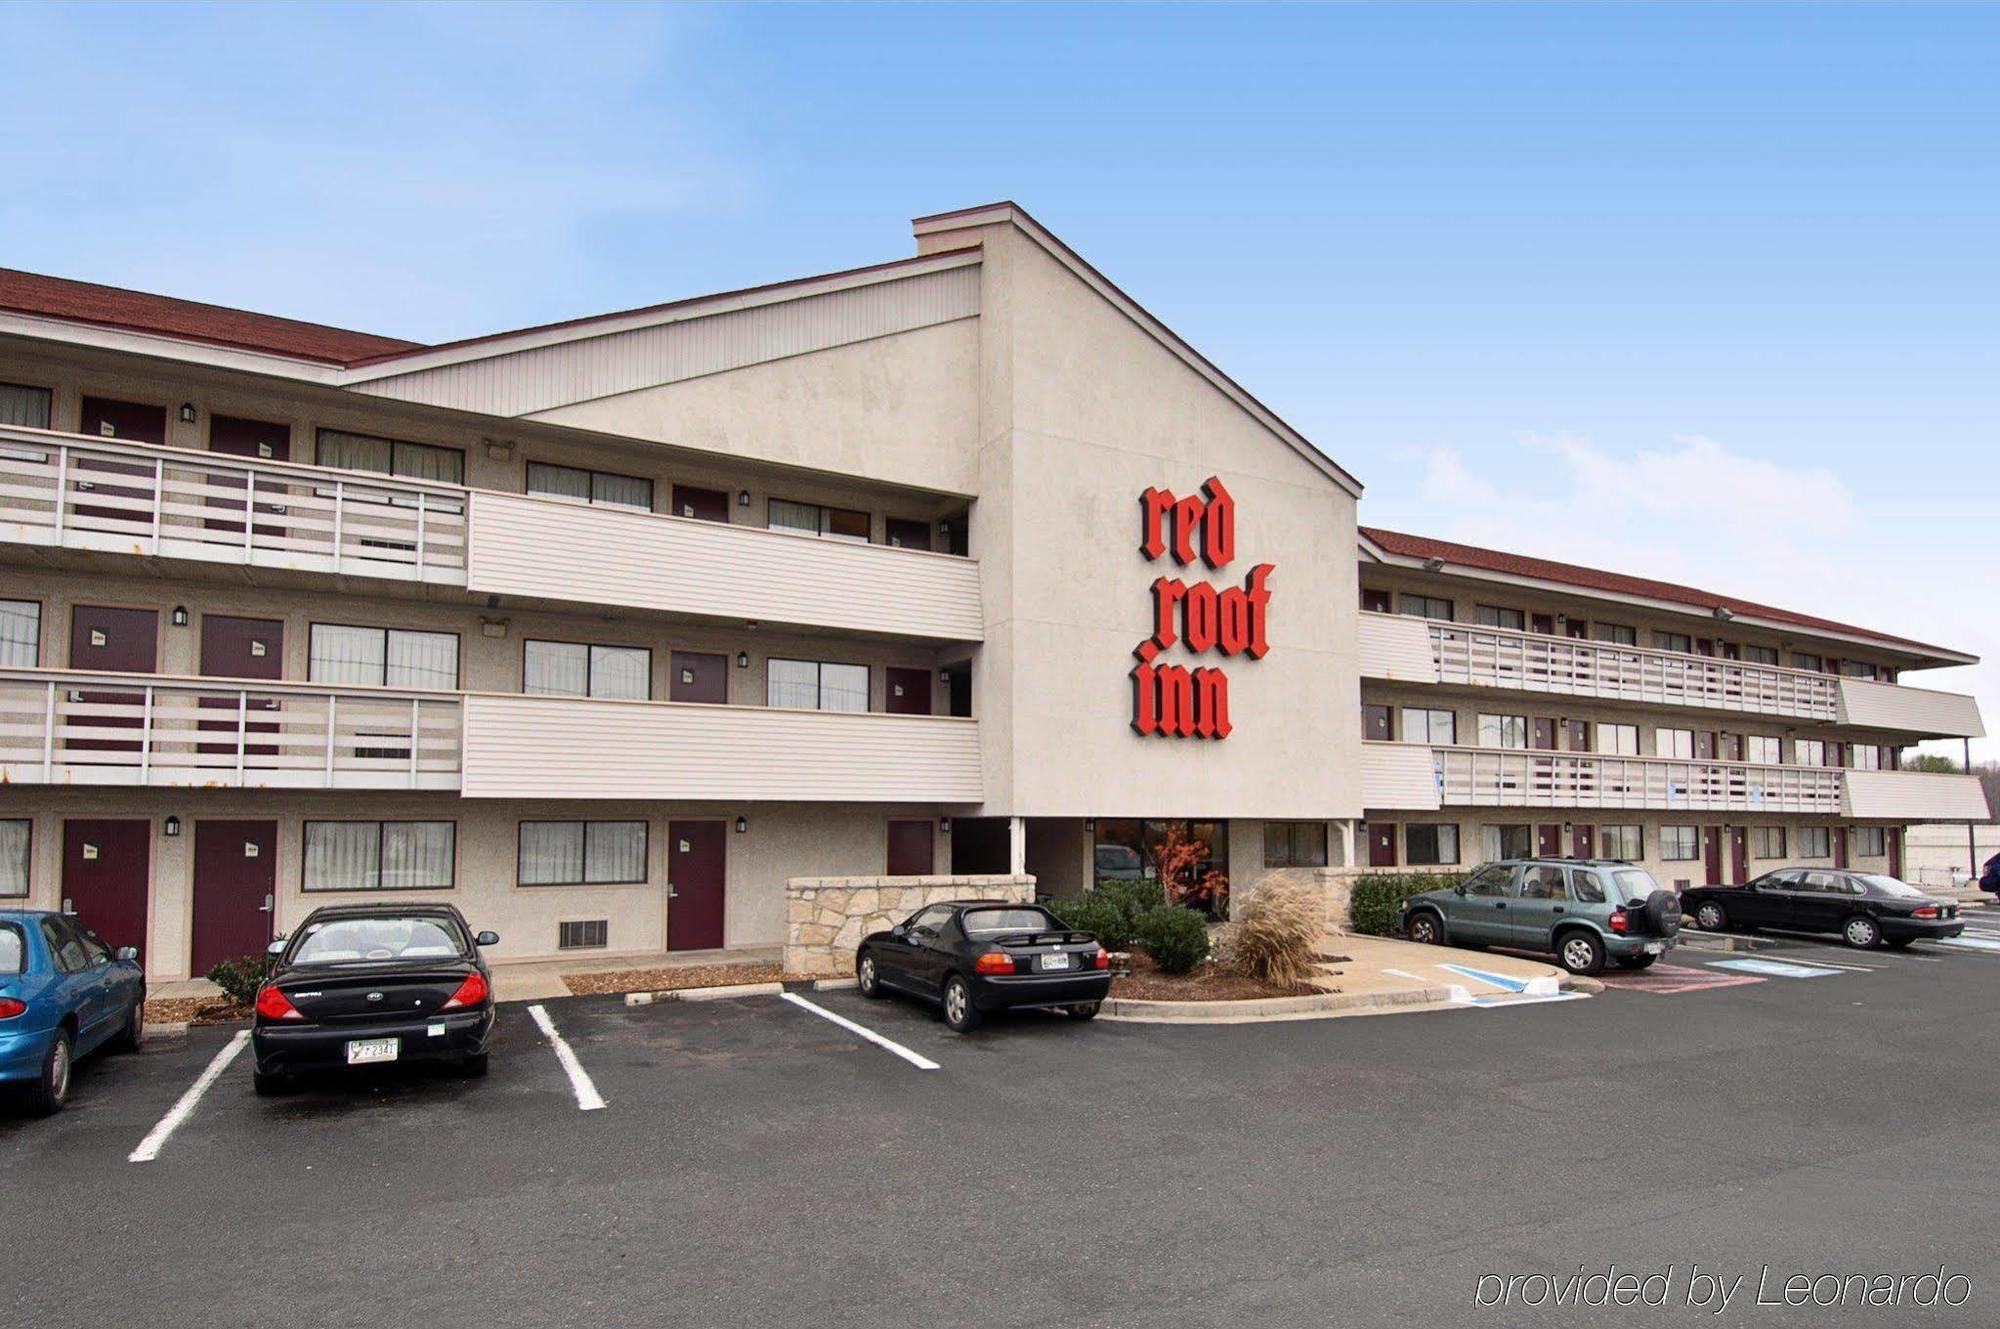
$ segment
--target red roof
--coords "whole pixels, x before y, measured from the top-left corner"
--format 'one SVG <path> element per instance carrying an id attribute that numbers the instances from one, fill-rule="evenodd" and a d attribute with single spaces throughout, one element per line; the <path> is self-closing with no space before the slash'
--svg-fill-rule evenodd
<path id="1" fill-rule="evenodd" d="M 341 365 L 367 357 L 422 348 L 419 343 L 191 301 L 8 269 L 0 269 L 0 309 L 175 337 Z"/>
<path id="2" fill-rule="evenodd" d="M 1868 629 L 1682 585 L 1549 560 L 1364 526 L 1358 532 L 1390 554 L 1419 559 L 1440 559 L 1449 564 L 1570 585 L 1593 591 L 1652 598 L 1690 605 L 1710 612 L 1719 606 L 1739 615 L 1860 637 L 1935 656 L 1963 659 L 1962 653 Z"/>

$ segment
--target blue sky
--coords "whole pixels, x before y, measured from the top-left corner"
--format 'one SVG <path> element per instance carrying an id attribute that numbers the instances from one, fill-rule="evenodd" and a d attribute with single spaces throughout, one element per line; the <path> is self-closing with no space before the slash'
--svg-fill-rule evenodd
<path id="1" fill-rule="evenodd" d="M 911 251 L 910 216 L 1014 197 L 1368 484 L 1363 520 L 1695 582 L 2000 657 L 2000 245 L 2000 7 L 1639 5 L 1166 8 L 10 7 L 0 12 L 0 44 L 45 55 L 10 63 L 8 115 L 0 120 L 0 263 L 420 338 L 443 339 L 898 257 Z M 1930 675 L 1933 686 L 1975 691 L 2000 728 L 2000 665 Z"/>

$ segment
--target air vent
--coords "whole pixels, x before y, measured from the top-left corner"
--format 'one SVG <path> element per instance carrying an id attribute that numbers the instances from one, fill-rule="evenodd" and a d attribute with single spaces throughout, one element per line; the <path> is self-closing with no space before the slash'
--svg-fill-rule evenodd
<path id="1" fill-rule="evenodd" d="M 608 919 L 559 921 L 558 949 L 605 948 L 608 944 Z"/>

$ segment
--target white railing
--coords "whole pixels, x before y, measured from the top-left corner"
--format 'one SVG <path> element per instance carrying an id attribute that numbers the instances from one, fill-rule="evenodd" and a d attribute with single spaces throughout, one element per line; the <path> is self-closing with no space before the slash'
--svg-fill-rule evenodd
<path id="1" fill-rule="evenodd" d="M 456 695 L 377 689 L 340 689 L 308 684 L 153 679 L 147 676 L 60 670 L 0 669 L 0 783 L 281 788 L 458 789 L 461 782 L 461 701 Z"/>
<path id="2" fill-rule="evenodd" d="M 456 486 L 14 427 L 0 427 L 0 541 L 457 585 L 465 583 L 467 490 Z"/>
<path id="3" fill-rule="evenodd" d="M 1671 811 L 1756 811 L 1840 815 L 1843 810 L 1843 771 L 1838 768 L 1760 765 L 1530 750 L 1444 747 L 1432 748 L 1441 806 L 1562 807 L 1622 808 Z"/>

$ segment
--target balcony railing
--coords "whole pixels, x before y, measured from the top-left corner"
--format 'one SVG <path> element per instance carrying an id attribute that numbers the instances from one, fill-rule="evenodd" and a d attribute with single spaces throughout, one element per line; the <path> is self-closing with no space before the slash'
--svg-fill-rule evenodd
<path id="1" fill-rule="evenodd" d="M 1834 722 L 1840 718 L 1839 678 L 1811 672 L 1550 635 L 1378 613 L 1361 614 L 1362 676 L 1417 682 L 1491 687 Z"/>
<path id="2" fill-rule="evenodd" d="M 0 783 L 24 784 L 373 789 L 458 789 L 462 758 L 459 696 L 376 689 L 338 689 L 308 684 L 153 679 L 147 676 L 59 670 L 0 669 Z"/>
<path id="3" fill-rule="evenodd" d="M 1616 808 L 1669 811 L 1730 811 L 1840 815 L 1843 810 L 1843 771 L 1837 768 L 1760 765 L 1533 750 L 1431 747 L 1435 798 L 1419 797 L 1408 780 L 1364 790 L 1364 803 L 1372 808 L 1477 806 L 1575 808 Z M 1397 762 L 1363 762 L 1364 782 L 1374 770 L 1392 771 Z"/>
<path id="4" fill-rule="evenodd" d="M 0 427 L 0 539 L 34 545 L 457 585 L 465 582 L 467 491 L 456 486 L 21 428 Z"/>

